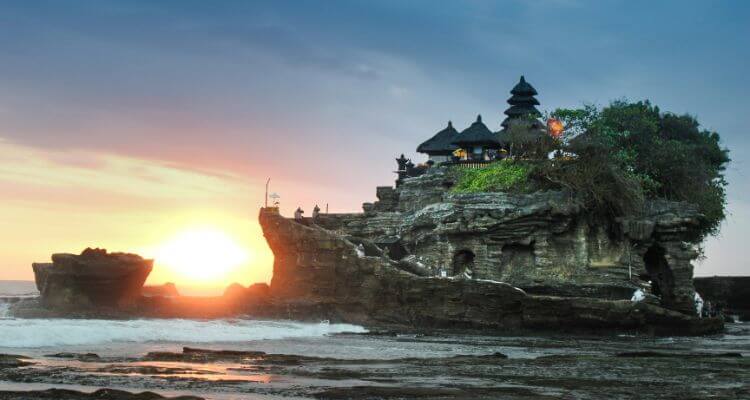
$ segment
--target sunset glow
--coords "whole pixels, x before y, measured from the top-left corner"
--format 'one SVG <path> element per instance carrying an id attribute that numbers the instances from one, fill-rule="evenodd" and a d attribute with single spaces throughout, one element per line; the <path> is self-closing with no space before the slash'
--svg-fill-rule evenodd
<path id="1" fill-rule="evenodd" d="M 176 278 L 181 278 L 193 282 L 205 283 L 218 281 L 222 282 L 228 279 L 229 273 L 248 261 L 249 256 L 247 250 L 241 246 L 232 238 L 224 232 L 211 228 L 184 231 L 172 238 L 159 248 L 156 255 L 155 263 L 159 266 L 169 269 Z"/>

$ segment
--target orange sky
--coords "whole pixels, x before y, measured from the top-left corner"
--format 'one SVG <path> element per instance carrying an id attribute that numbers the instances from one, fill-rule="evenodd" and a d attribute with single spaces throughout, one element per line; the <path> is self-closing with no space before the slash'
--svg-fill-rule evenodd
<path id="1" fill-rule="evenodd" d="M 413 150 L 451 120 L 458 129 L 466 128 L 480 112 L 491 129 L 499 130 L 510 89 L 523 73 L 539 92 L 540 111 L 591 103 L 603 106 L 613 99 L 650 100 L 664 111 L 697 115 L 703 128 L 718 131 L 730 153 L 727 219 L 719 236 L 707 239 L 704 259 L 696 264 L 696 275 L 747 275 L 746 238 L 750 232 L 750 181 L 746 175 L 750 146 L 743 117 L 750 105 L 746 75 L 750 49 L 746 44 L 750 6 L 709 4 L 685 7 L 653 3 L 646 14 L 637 3 L 592 2 L 584 6 L 575 1 L 539 2 L 448 2 L 437 7 L 404 2 L 341 2 L 323 9 L 317 2 L 161 2 L 130 0 L 126 2 L 2 2 L 0 12 L 0 279 L 32 279 L 31 262 L 48 260 L 52 252 L 79 252 L 88 245 L 155 256 L 187 232 L 220 232 L 244 250 L 243 265 L 202 284 L 216 289 L 234 281 L 246 284 L 271 279 L 271 256 L 256 221 L 266 178 L 272 177 L 272 190 L 280 193 L 285 216 L 301 205 L 309 213 L 315 204 L 331 204 L 331 212 L 358 211 L 362 202 L 374 200 L 375 186 L 393 184 L 394 159 L 402 152 L 417 162 L 425 160 Z M 157 262 L 151 282 L 171 280 L 182 286 L 199 283 Z M 542 20 L 566 21 L 564 30 L 557 24 L 538 24 Z"/>
<path id="2" fill-rule="evenodd" d="M 197 286 L 219 290 L 232 282 L 246 284 L 271 280 L 272 257 L 257 222 L 258 207 L 263 203 L 263 183 L 244 177 L 229 174 L 192 171 L 154 161 L 88 152 L 83 150 L 59 152 L 23 146 L 0 140 L 0 221 L 4 232 L 0 247 L 0 279 L 33 279 L 30 263 L 47 261 L 53 252 L 78 252 L 88 246 L 104 247 L 111 251 L 135 252 L 147 257 L 155 257 L 171 239 L 186 232 L 207 230 L 220 232 L 240 246 L 247 256 L 242 264 L 224 273 L 206 274 L 199 280 L 194 279 L 195 274 L 181 273 L 178 268 L 168 267 L 156 260 L 156 266 L 149 280 L 150 284 L 173 281 L 183 286 Z M 296 187 L 300 192 L 295 197 L 308 201 L 300 193 L 309 188 L 298 182 L 273 181 L 274 185 Z M 205 265 L 211 271 L 212 265 Z"/>

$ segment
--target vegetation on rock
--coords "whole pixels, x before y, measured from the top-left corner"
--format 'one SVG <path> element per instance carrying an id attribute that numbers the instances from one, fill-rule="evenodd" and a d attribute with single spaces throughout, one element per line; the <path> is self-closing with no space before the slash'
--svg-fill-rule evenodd
<path id="1" fill-rule="evenodd" d="M 580 109 L 557 109 L 551 115 L 560 119 L 570 128 L 567 135 L 579 135 L 561 143 L 561 150 L 577 154 L 577 159 L 596 167 L 607 165 L 609 169 L 608 173 L 616 174 L 621 183 L 617 185 L 630 200 L 636 201 L 639 197 L 652 199 L 657 198 L 694 203 L 706 217 L 702 229 L 704 234 L 715 234 L 725 216 L 726 199 L 724 171 L 729 160 L 728 149 L 721 147 L 719 133 L 702 129 L 694 116 L 662 112 L 648 101 L 630 102 L 619 100 L 600 110 L 592 106 L 586 106 Z M 640 191 L 642 195 L 636 195 L 635 191 Z"/>
<path id="2" fill-rule="evenodd" d="M 499 162 L 494 163 L 487 167 L 476 169 L 462 169 L 458 171 L 460 177 L 452 190 L 456 193 L 468 193 L 502 191 L 512 191 L 517 192 L 524 191 L 528 186 L 531 167 L 528 163 L 507 159 Z"/>
<path id="3" fill-rule="evenodd" d="M 725 215 L 726 197 L 724 171 L 729 160 L 728 149 L 721 147 L 719 133 L 702 129 L 694 116 L 662 112 L 648 101 L 630 102 L 618 100 L 601 109 L 590 105 L 575 109 L 557 109 L 549 115 L 562 121 L 566 129 L 564 137 L 538 144 L 541 149 L 554 152 L 555 157 L 529 157 L 517 152 L 508 159 L 481 169 L 461 169 L 457 171 L 458 179 L 453 191 L 458 193 L 492 191 L 523 192 L 548 189 L 567 189 L 579 196 L 593 212 L 612 218 L 636 214 L 641 210 L 645 199 L 663 199 L 688 202 L 696 205 L 705 217 L 701 231 L 703 235 L 716 233 Z M 528 140 L 523 139 L 521 144 L 528 147 Z"/>

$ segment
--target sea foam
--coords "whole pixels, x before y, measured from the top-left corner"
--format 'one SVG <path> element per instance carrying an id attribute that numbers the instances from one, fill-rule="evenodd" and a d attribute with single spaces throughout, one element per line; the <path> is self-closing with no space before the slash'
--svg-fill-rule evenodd
<path id="1" fill-rule="evenodd" d="M 219 320 L 203 321 L 172 319 L 108 320 L 48 319 L 0 319 L 0 347 L 11 348 L 34 348 L 56 346 L 97 345 L 113 343 L 140 343 L 155 342 L 178 343 L 214 343 L 241 342 L 258 340 L 315 337 L 344 332 L 362 333 L 367 331 L 360 326 L 345 324 L 307 323 L 284 321 L 232 320 Z"/>

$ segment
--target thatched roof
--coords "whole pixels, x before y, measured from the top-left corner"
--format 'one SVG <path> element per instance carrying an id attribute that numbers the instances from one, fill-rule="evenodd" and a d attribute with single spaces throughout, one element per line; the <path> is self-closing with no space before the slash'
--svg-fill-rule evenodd
<path id="1" fill-rule="evenodd" d="M 535 106 L 540 104 L 534 96 L 538 94 L 536 90 L 531 85 L 525 81 L 525 79 L 522 75 L 519 82 L 511 91 L 512 97 L 506 101 L 511 105 L 504 113 L 508 117 L 500 124 L 504 129 L 508 128 L 510 121 L 517 119 L 531 119 L 541 117 L 541 114 Z"/>
<path id="2" fill-rule="evenodd" d="M 527 83 L 524 76 L 521 76 L 518 84 L 511 90 L 511 94 L 515 95 L 528 96 L 534 96 L 538 94 L 534 87 Z"/>
<path id="3" fill-rule="evenodd" d="M 453 143 L 463 148 L 465 147 L 482 146 L 494 146 L 499 147 L 501 143 L 498 139 L 497 135 L 488 129 L 486 125 L 482 122 L 481 115 L 478 115 L 477 120 L 469 127 L 460 133 Z"/>
<path id="4" fill-rule="evenodd" d="M 451 155 L 454 151 L 458 149 L 458 146 L 453 143 L 459 133 L 452 125 L 452 121 L 448 121 L 447 127 L 437 133 L 431 138 L 421 144 L 417 148 L 417 152 L 424 153 L 431 155 Z"/>

